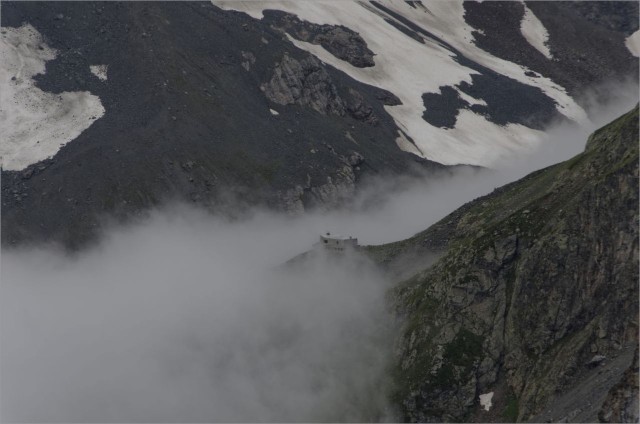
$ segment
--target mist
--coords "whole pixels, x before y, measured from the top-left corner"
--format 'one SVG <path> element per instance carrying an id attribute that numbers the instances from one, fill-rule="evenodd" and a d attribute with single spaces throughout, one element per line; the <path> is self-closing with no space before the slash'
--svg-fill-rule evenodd
<path id="1" fill-rule="evenodd" d="M 182 422 L 241 421 L 369 421 L 391 416 L 385 401 L 385 371 L 393 338 L 383 298 L 388 285 L 373 266 L 356 255 L 338 260 L 322 254 L 292 268 L 274 267 L 294 251 L 297 240 L 286 231 L 286 220 L 265 216 L 237 225 L 214 220 L 197 211 L 177 208 L 157 213 L 137 228 L 114 229 L 101 247 L 72 259 L 51 251 L 3 252 L 2 341 L 2 419 L 11 422 Z"/>
<path id="2" fill-rule="evenodd" d="M 319 253 L 294 266 L 282 267 L 283 262 L 311 248 L 320 233 L 328 231 L 359 237 L 361 244 L 375 244 L 403 239 L 423 230 L 463 204 L 533 171 L 569 158 L 582 151 L 589 133 L 630 109 L 638 100 L 637 82 L 600 88 L 611 95 L 608 104 L 599 103 L 601 95 L 590 95 L 592 124 L 584 127 L 564 124 L 552 124 L 539 148 L 489 170 L 461 169 L 454 174 L 426 180 L 372 178 L 348 210 L 317 212 L 294 218 L 256 209 L 245 220 L 230 221 L 184 205 L 167 205 L 139 223 L 107 228 L 99 244 L 72 256 L 49 245 L 1 251 L 0 339 L 0 417 L 7 422 L 48 422 L 389 421 L 397 419 L 387 398 L 396 324 L 385 303 L 385 295 L 393 283 L 374 264 L 354 253 L 338 258 Z"/>

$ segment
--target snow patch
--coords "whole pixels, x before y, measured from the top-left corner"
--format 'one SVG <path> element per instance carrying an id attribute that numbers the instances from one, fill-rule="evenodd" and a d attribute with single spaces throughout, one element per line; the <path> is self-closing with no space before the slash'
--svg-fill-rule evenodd
<path id="1" fill-rule="evenodd" d="M 418 156 L 424 156 L 423 152 L 422 152 L 406 137 L 405 132 L 399 131 L 399 135 L 396 139 L 396 143 L 400 149 L 407 152 L 412 153 Z"/>
<path id="2" fill-rule="evenodd" d="M 107 77 L 108 65 L 91 65 L 90 68 L 91 73 L 94 75 L 102 81 L 107 81 Z"/>
<path id="3" fill-rule="evenodd" d="M 471 105 L 476 105 L 487 106 L 487 104 L 484 100 L 480 99 L 477 99 L 467 94 L 458 88 L 456 86 L 456 89 L 461 99 L 465 101 Z"/>
<path id="4" fill-rule="evenodd" d="M 640 57 L 640 30 L 638 30 L 631 35 L 625 40 L 625 44 L 626 46 L 633 55 L 637 57 Z"/>
<path id="5" fill-rule="evenodd" d="M 45 45 L 41 36 L 35 28 L 30 25 L 24 25 L 18 28 L 5 27 L 0 30 L 0 128 L 2 128 L 2 140 L 0 144 L 0 153 L 3 169 L 17 171 L 54 155 L 63 145 L 76 138 L 98 118 L 105 113 L 99 98 L 88 92 L 64 92 L 59 94 L 47 93 L 36 87 L 32 77 L 45 72 L 45 62 L 55 58 L 57 52 Z"/>
<path id="6" fill-rule="evenodd" d="M 530 153 L 536 150 L 542 141 L 546 140 L 547 136 L 544 132 L 531 129 L 523 125 L 517 124 L 511 124 L 500 126 L 488 121 L 482 116 L 467 109 L 461 109 L 458 115 L 456 125 L 454 129 L 442 130 L 448 135 L 431 141 L 431 151 L 425 152 L 426 157 L 439 157 L 437 152 L 448 150 L 448 154 L 460 158 L 458 163 L 467 164 L 493 164 L 498 161 L 514 157 L 522 153 Z M 454 145 L 448 146 L 452 139 L 457 141 Z M 410 135 L 418 129 L 408 130 Z"/>
<path id="7" fill-rule="evenodd" d="M 529 42 L 529 44 L 549 59 L 553 59 L 552 55 L 547 44 L 549 36 L 547 31 L 543 24 L 527 6 L 523 3 L 525 11 L 521 24 L 520 30 L 525 39 Z"/>
<path id="8" fill-rule="evenodd" d="M 458 64 L 452 52 L 435 40 L 425 36 L 423 45 L 387 23 L 385 19 L 395 19 L 365 2 L 320 0 L 310 2 L 288 1 L 252 1 L 212 0 L 215 5 L 224 9 L 244 12 L 260 20 L 264 9 L 282 10 L 296 15 L 301 19 L 318 24 L 343 25 L 359 33 L 375 55 L 375 67 L 357 68 L 326 51 L 323 47 L 289 38 L 296 46 L 313 54 L 322 61 L 344 72 L 358 81 L 385 89 L 393 93 L 402 101 L 402 105 L 384 107 L 400 128 L 415 141 L 415 146 L 401 137 L 396 141 L 401 148 L 416 154 L 416 145 L 420 156 L 445 164 L 458 164 L 463 163 L 490 167 L 517 152 L 528 151 L 542 141 L 543 133 L 520 125 L 501 126 L 490 122 L 484 117 L 462 109 L 454 130 L 434 127 L 421 118 L 425 110 L 422 93 L 439 93 L 441 86 L 456 86 L 464 81 L 472 85 L 471 75 L 478 72 Z M 451 45 L 472 61 L 525 84 L 539 88 L 557 103 L 558 111 L 578 123 L 588 123 L 586 112 L 562 88 L 546 77 L 534 78 L 526 76 L 529 69 L 493 56 L 476 46 L 471 28 L 465 22 L 462 1 L 430 1 L 428 10 L 421 8 L 415 9 L 404 2 L 389 0 L 378 0 L 381 4 L 415 23 Z M 461 94 L 462 98 L 472 104 L 483 102 Z"/>
<path id="9" fill-rule="evenodd" d="M 278 113 L 277 111 L 273 109 L 269 109 L 271 114 L 275 116 L 278 116 L 279 115 L 279 111 Z"/>
<path id="10" fill-rule="evenodd" d="M 492 400 L 494 393 L 495 392 L 488 392 L 490 393 L 482 394 L 479 396 L 480 404 L 483 408 L 484 406 L 485 411 L 489 411 L 492 406 Z"/>

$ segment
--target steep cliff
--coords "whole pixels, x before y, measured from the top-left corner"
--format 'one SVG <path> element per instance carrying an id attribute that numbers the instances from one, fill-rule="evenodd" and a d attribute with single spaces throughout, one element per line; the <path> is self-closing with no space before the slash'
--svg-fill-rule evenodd
<path id="1" fill-rule="evenodd" d="M 530 419 L 580 421 L 637 419 L 637 378 L 633 380 L 633 357 L 638 345 L 638 107 L 591 135 L 583 153 L 566 162 L 541 170 L 468 204 L 429 229 L 404 242 L 369 248 L 369 253 L 394 272 L 413 264 L 413 273 L 393 293 L 393 300 L 405 324 L 397 346 L 395 399 L 401 410 L 401 418 L 408 421 L 524 421 Z"/>

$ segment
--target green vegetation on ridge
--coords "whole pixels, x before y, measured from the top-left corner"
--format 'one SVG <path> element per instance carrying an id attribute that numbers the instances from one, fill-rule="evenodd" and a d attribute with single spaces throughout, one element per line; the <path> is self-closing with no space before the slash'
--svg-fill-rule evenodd
<path id="1" fill-rule="evenodd" d="M 406 240 L 379 246 L 368 246 L 365 251 L 377 262 L 390 269 L 404 267 L 408 262 L 423 263 L 422 270 L 405 279 L 391 294 L 396 309 L 404 320 L 395 375 L 397 383 L 394 397 L 406 421 L 468 420 L 472 417 L 514 421 L 533 416 L 570 381 L 567 376 L 581 372 L 577 361 L 586 361 L 596 352 L 607 354 L 638 332 L 625 330 L 637 322 L 638 298 L 638 106 L 633 110 L 596 131 L 590 136 L 584 152 L 569 160 L 536 172 L 465 205 L 428 229 Z M 489 392 L 498 384 L 508 387 L 509 394 L 493 399 L 500 417 L 482 416 L 477 394 Z M 607 331 L 597 330 L 603 321 L 609 323 Z M 434 264 L 429 262 L 435 253 L 442 255 Z"/>

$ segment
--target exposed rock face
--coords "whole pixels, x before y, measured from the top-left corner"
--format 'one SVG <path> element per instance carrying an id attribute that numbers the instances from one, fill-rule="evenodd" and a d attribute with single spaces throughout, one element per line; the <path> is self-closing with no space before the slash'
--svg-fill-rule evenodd
<path id="1" fill-rule="evenodd" d="M 639 371 L 638 348 L 636 347 L 633 363 L 626 371 L 620 382 L 611 389 L 598 415 L 600 422 L 625 422 L 636 423 L 640 420 L 638 400 L 639 402 L 639 386 L 638 375 Z"/>
<path id="2" fill-rule="evenodd" d="M 350 29 L 343 26 L 325 25 L 316 24 L 301 20 L 295 15 L 280 11 L 270 10 L 264 11 L 265 21 L 273 26 L 286 32 L 296 39 L 314 44 L 320 45 L 326 50 L 338 58 L 348 62 L 354 66 L 362 68 L 367 67 L 371 67 L 375 65 L 373 58 L 374 54 L 371 50 L 369 50 L 366 43 L 359 34 Z"/>
<path id="3" fill-rule="evenodd" d="M 406 421 L 525 420 L 542 411 L 555 397 L 573 387 L 588 372 L 638 345 L 638 110 L 638 108 L 591 135 L 584 153 L 566 162 L 532 174 L 467 205 L 425 232 L 399 244 L 389 245 L 390 265 L 412 251 L 428 252 L 431 238 L 441 237 L 443 227 L 449 230 L 444 256 L 431 267 L 412 276 L 395 291 L 398 310 L 407 320 L 397 350 L 397 402 Z M 637 403 L 632 402 L 638 381 L 628 376 L 612 390 L 601 413 L 603 419 L 612 420 L 637 418 Z M 477 395 L 495 391 L 491 412 L 481 411 Z M 594 421 L 598 416 L 580 415 L 580 408 L 571 415 Z M 590 363 L 594 357 L 605 357 L 596 364 Z M 593 386 L 604 393 L 610 388 Z"/>
<path id="4" fill-rule="evenodd" d="M 327 176 L 325 184 L 310 188 L 310 194 L 313 198 L 312 203 L 318 204 L 327 209 L 345 203 L 353 198 L 355 194 L 355 187 L 356 177 L 352 167 L 348 165 L 344 165 L 333 177 Z"/>
<path id="5" fill-rule="evenodd" d="M 281 62 L 276 64 L 273 75 L 270 81 L 261 85 L 261 89 L 269 100 L 281 105 L 298 104 L 302 106 L 308 106 L 322 114 L 333 114 L 341 116 L 345 115 L 345 105 L 329 75 L 317 58 L 310 56 L 300 61 L 285 54 Z"/>
<path id="6" fill-rule="evenodd" d="M 368 104 L 367 104 L 362 95 L 360 95 L 356 90 L 350 90 L 352 101 L 347 104 L 347 109 L 350 115 L 356 119 L 367 123 L 373 125 L 377 125 L 378 119 L 375 115 L 372 107 Z"/>
<path id="7" fill-rule="evenodd" d="M 330 176 L 327 176 L 325 182 L 318 184 L 313 184 L 310 175 L 305 186 L 298 185 L 281 193 L 281 198 L 287 212 L 295 215 L 304 212 L 306 208 L 318 208 L 326 210 L 342 205 L 347 204 L 354 199 L 356 192 L 357 174 L 360 170 L 360 166 L 365 162 L 364 156 L 358 152 L 353 152 L 347 156 L 340 156 L 340 161 L 344 164 Z"/>
<path id="8" fill-rule="evenodd" d="M 268 82 L 261 84 L 260 88 L 269 100 L 279 105 L 298 105 L 308 107 L 324 115 L 350 116 L 355 119 L 373 126 L 378 125 L 379 119 L 375 112 L 373 107 L 359 91 L 350 88 L 342 96 L 331 76 L 320 61 L 314 56 L 308 56 L 299 60 L 289 55 L 285 54 L 280 62 L 276 63 L 272 77 Z M 396 105 L 402 103 L 394 94 L 382 89 L 376 89 L 376 98 L 386 105 Z"/>

